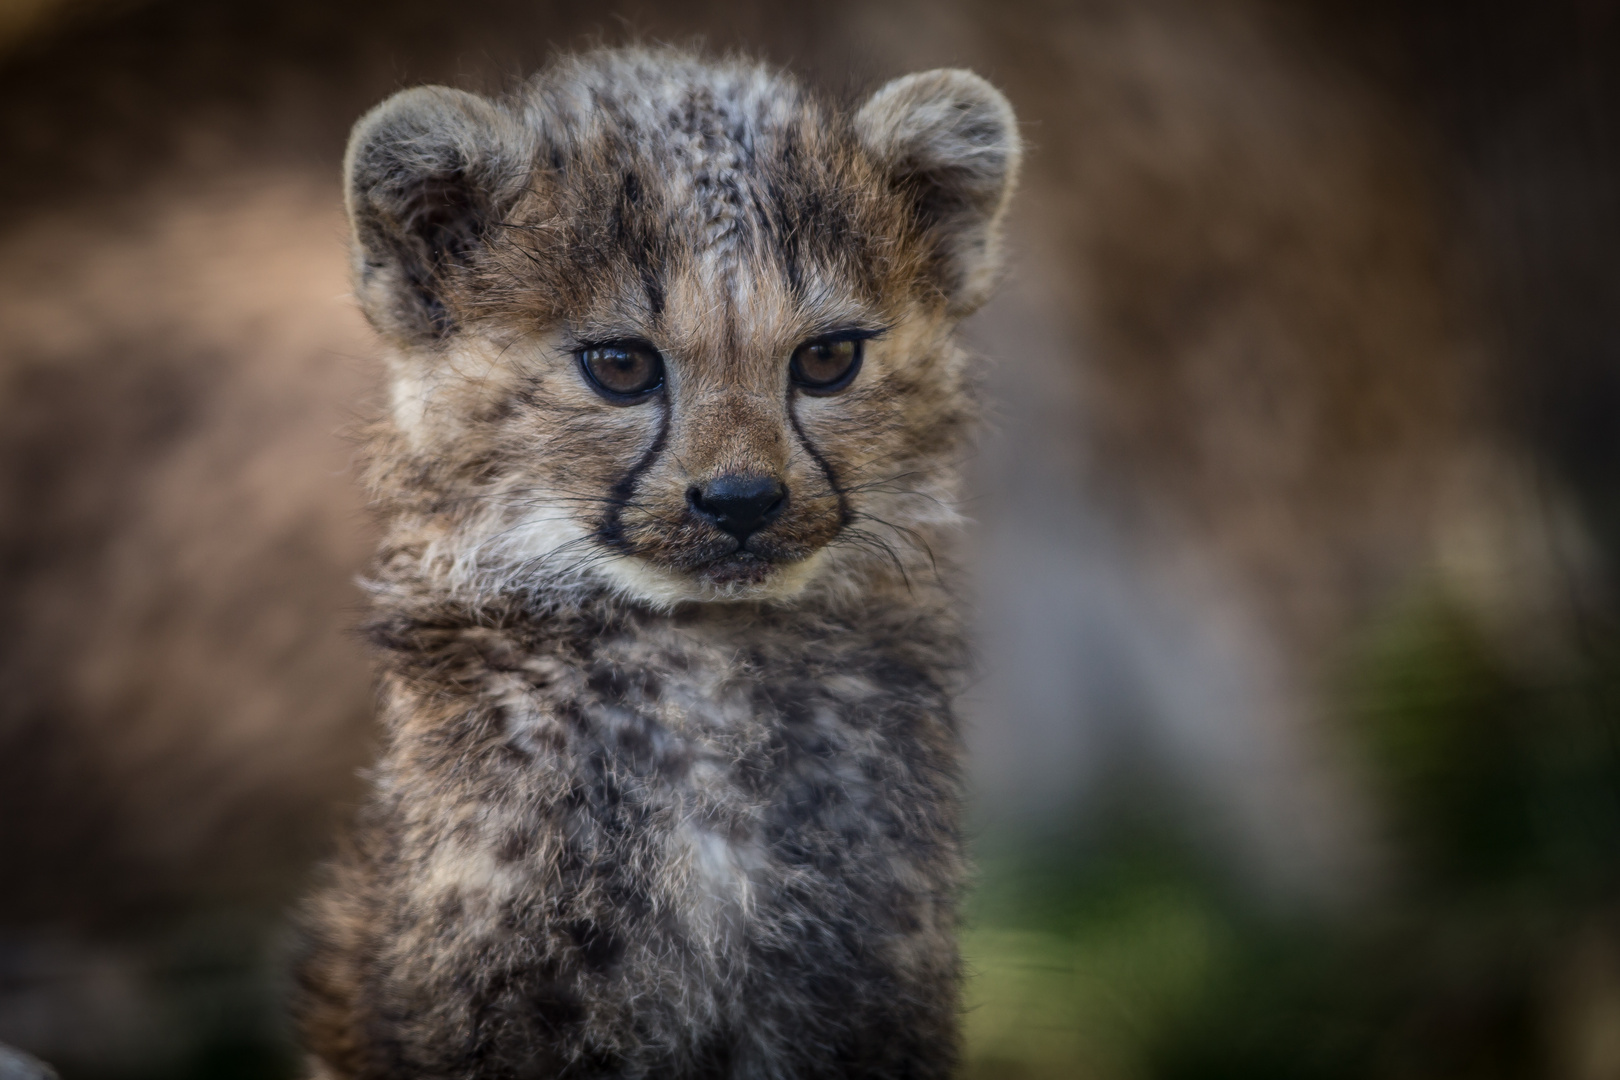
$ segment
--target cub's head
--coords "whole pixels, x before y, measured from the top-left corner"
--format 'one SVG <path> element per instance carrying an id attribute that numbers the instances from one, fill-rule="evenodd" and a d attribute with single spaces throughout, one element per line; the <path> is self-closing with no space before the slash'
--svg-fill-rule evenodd
<path id="1" fill-rule="evenodd" d="M 355 126 L 345 165 L 358 297 L 390 348 L 392 409 L 378 456 L 379 483 L 399 509 L 393 554 L 461 591 L 605 589 L 658 606 L 689 600 L 785 599 L 815 585 L 850 588 L 928 565 L 930 533 L 953 520 L 954 471 L 974 404 L 964 358 L 950 338 L 956 321 L 983 301 L 997 266 L 998 225 L 1019 163 L 1019 141 L 1008 102 L 980 77 L 951 69 L 896 79 L 854 109 L 829 107 L 781 75 L 744 63 L 709 64 L 675 52 L 618 50 L 562 61 L 501 102 L 439 87 L 408 90 L 383 103 Z"/>

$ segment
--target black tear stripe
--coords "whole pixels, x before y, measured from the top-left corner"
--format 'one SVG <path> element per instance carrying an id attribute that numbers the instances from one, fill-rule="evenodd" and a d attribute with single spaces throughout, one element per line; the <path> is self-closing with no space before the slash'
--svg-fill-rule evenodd
<path id="1" fill-rule="evenodd" d="M 805 432 L 793 406 L 793 398 L 789 399 L 787 411 L 790 424 L 804 450 L 815 461 L 822 471 L 830 488 L 838 499 L 840 528 L 847 527 L 853 518 L 846 492 L 841 486 L 834 470 L 826 459 L 810 440 Z"/>
<path id="2" fill-rule="evenodd" d="M 673 405 L 666 393 L 660 416 L 660 424 L 654 439 L 648 449 L 611 489 L 609 509 L 597 531 L 597 537 L 605 545 L 618 551 L 629 553 L 629 548 L 624 538 L 621 520 L 622 510 L 627 503 L 641 477 L 651 466 L 663 450 L 671 424 Z"/>

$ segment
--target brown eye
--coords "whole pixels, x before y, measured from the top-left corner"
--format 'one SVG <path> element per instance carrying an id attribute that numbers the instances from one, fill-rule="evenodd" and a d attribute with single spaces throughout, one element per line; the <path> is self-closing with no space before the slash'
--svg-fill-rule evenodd
<path id="1" fill-rule="evenodd" d="M 822 395 L 835 393 L 843 389 L 852 382 L 859 369 L 863 354 L 863 339 L 848 337 L 834 337 L 813 340 L 798 346 L 790 362 L 790 373 L 795 383 L 809 393 Z"/>
<path id="2" fill-rule="evenodd" d="M 663 363 L 658 351 L 645 343 L 626 342 L 586 347 L 578 351 L 579 364 L 587 380 L 600 395 L 617 404 L 629 404 L 642 399 L 663 384 Z"/>

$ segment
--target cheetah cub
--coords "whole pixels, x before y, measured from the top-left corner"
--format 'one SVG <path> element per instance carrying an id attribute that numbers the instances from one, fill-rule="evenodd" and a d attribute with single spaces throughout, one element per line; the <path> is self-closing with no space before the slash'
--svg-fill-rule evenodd
<path id="1" fill-rule="evenodd" d="M 306 915 L 299 1012 L 315 1076 L 325 1078 L 946 1078 L 957 1058 L 960 739 L 952 703 L 964 649 L 944 551 L 955 523 L 956 470 L 974 414 L 972 365 L 952 336 L 958 319 L 984 301 L 996 269 L 999 226 L 1021 155 L 1013 114 L 999 92 L 969 71 L 938 70 L 897 79 L 850 109 L 817 98 L 785 75 L 751 63 L 632 48 L 562 59 L 502 101 L 433 86 L 398 93 L 356 124 L 344 165 L 357 297 L 387 347 L 390 407 L 371 435 L 370 480 L 388 527 L 371 583 L 385 741 L 353 836 Z"/>

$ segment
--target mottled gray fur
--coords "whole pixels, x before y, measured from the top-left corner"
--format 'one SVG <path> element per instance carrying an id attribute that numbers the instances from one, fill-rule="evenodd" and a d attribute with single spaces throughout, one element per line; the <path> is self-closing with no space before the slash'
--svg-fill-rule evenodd
<path id="1" fill-rule="evenodd" d="M 372 584 L 386 736 L 371 799 L 308 917 L 300 1012 L 318 1077 L 945 1078 L 957 1057 L 960 743 L 951 704 L 964 658 L 949 561 L 957 468 L 973 416 L 971 364 L 952 338 L 956 321 L 983 300 L 996 267 L 997 227 L 1017 170 L 1019 142 L 1006 100 L 971 73 L 940 70 L 895 81 L 851 111 L 821 101 L 787 77 L 743 61 L 709 63 L 680 52 L 625 49 L 563 59 L 501 102 L 436 87 L 402 92 L 356 125 L 346 167 L 358 297 L 389 349 L 392 407 L 372 432 L 371 479 L 389 526 Z M 769 524 L 737 539 L 692 509 L 701 485 L 730 476 L 770 477 L 787 493 Z M 578 353 L 603 341 L 638 341 L 663 357 L 663 383 L 629 403 L 604 399 L 583 376 Z M 811 392 L 789 366 L 804 343 L 855 335 L 864 351 L 856 379 L 836 394 Z"/>

